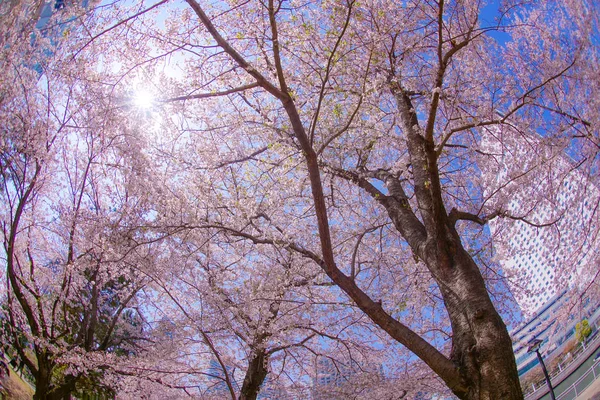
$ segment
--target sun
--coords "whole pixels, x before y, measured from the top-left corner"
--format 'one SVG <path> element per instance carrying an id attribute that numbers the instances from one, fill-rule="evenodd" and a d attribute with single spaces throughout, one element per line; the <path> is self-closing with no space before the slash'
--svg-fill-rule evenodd
<path id="1" fill-rule="evenodd" d="M 146 109 L 151 107 L 154 105 L 155 99 L 154 95 L 148 90 L 143 88 L 139 88 L 135 90 L 133 98 L 133 103 L 136 107 Z"/>

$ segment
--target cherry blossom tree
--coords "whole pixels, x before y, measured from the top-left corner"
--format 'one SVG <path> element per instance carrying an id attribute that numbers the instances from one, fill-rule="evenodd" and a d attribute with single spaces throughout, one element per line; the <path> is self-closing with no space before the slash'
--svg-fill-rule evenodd
<path id="1" fill-rule="evenodd" d="M 506 328 L 491 302 L 479 268 L 461 238 L 472 230 L 465 223 L 481 224 L 498 217 L 524 219 L 500 204 L 486 201 L 476 175 L 486 168 L 485 162 L 475 163 L 482 138 L 504 132 L 527 136 L 540 133 L 549 139 L 579 136 L 587 121 L 552 106 L 547 93 L 573 83 L 568 72 L 591 67 L 579 61 L 590 48 L 583 39 L 585 50 L 570 46 L 566 57 L 547 57 L 553 36 L 538 39 L 535 32 L 543 27 L 560 34 L 560 24 L 553 28 L 548 9 L 520 10 L 526 17 L 510 19 L 516 26 L 507 29 L 515 41 L 505 50 L 486 32 L 501 29 L 502 20 L 488 27 L 480 23 L 480 3 L 451 2 L 393 4 L 345 2 L 303 5 L 276 3 L 221 5 L 214 8 L 189 0 L 194 17 L 186 9 L 177 14 L 178 30 L 173 25 L 157 43 L 165 51 L 181 45 L 200 57 L 189 57 L 189 80 L 176 81 L 173 91 L 186 91 L 167 100 L 191 102 L 208 99 L 196 114 L 200 131 L 217 130 L 222 136 L 205 145 L 208 152 L 234 154 L 229 160 L 272 162 L 272 157 L 304 159 L 305 166 L 288 173 L 271 191 L 247 197 L 259 198 L 289 189 L 291 177 L 303 182 L 298 190 L 310 188 L 312 202 L 288 205 L 267 214 L 290 219 L 304 214 L 291 212 L 298 207 L 316 220 L 317 226 L 298 222 L 280 235 L 276 229 L 269 235 L 248 225 L 240 230 L 238 222 L 217 218 L 219 226 L 255 243 L 282 243 L 320 265 L 328 276 L 379 326 L 423 360 L 459 398 L 521 398 L 511 344 Z M 379 225 L 392 226 L 404 246 L 431 274 L 434 293 L 441 297 L 450 322 L 452 350 L 448 356 L 440 352 L 400 318 L 395 318 L 358 277 L 350 252 L 343 249 L 344 235 L 354 223 L 367 232 Z M 368 213 L 379 220 L 366 225 L 350 212 L 364 209 L 369 198 L 373 204 Z M 564 21 L 588 3 L 562 7 Z M 248 215 L 247 223 L 260 214 L 247 212 L 238 206 L 232 216 Z M 318 232 L 320 247 L 298 231 Z M 554 135 L 548 120 L 563 124 L 563 129 Z M 594 135 L 591 131 L 582 138 L 594 150 Z M 261 181 L 257 179 L 236 185 L 246 189 Z M 554 118 L 546 120 L 541 110 L 550 109 Z M 359 250 L 364 234 L 354 233 Z M 542 51 L 539 61 L 533 51 L 531 45 Z M 233 115 L 212 111 L 211 104 Z M 587 33 L 575 26 L 572 35 Z M 188 115 L 197 108 L 185 104 Z M 581 21 L 590 21 L 580 10 Z M 569 92 L 579 92 L 580 84 Z M 275 149 L 282 142 L 285 150 Z M 204 27 L 199 33 L 197 21 Z M 207 115 L 218 121 L 206 121 Z"/>
<path id="2" fill-rule="evenodd" d="M 305 393 L 311 389 L 307 383 L 315 379 L 315 357 L 324 358 L 354 375 L 359 371 L 366 377 L 366 364 L 382 368 L 388 354 L 394 354 L 393 346 L 381 350 L 381 339 L 373 340 L 370 325 L 333 290 L 316 265 L 311 265 L 293 252 L 271 247 L 260 249 L 249 243 L 225 236 L 216 241 L 219 230 L 194 229 L 172 237 L 174 242 L 164 248 L 172 268 L 168 275 L 154 278 L 154 299 L 147 302 L 163 318 L 168 320 L 168 329 L 173 341 L 185 343 L 172 352 L 180 354 L 176 369 L 162 363 L 163 383 L 205 398 L 255 399 L 260 394 L 277 397 L 283 393 Z M 185 383 L 173 371 L 189 371 Z M 412 379 L 403 382 L 407 387 Z M 414 390 L 406 387 L 406 394 Z"/>
<path id="3" fill-rule="evenodd" d="M 1 61 L 7 77 L 2 80 L 2 96 L 0 176 L 2 204 L 1 215 L 6 289 L 3 341 L 12 346 L 19 360 L 33 375 L 37 399 L 56 399 L 79 393 L 112 393 L 112 387 L 106 384 L 104 377 L 114 371 L 115 358 L 139 354 L 146 340 L 143 318 L 136 300 L 137 293 L 145 284 L 144 276 L 139 273 L 140 264 L 152 268 L 153 253 L 145 238 L 137 229 L 147 216 L 147 196 L 137 190 L 143 184 L 138 180 L 145 161 L 130 127 L 115 123 L 123 119 L 117 115 L 123 108 L 114 106 L 102 88 L 63 74 L 65 65 L 60 62 L 63 49 L 42 37 L 33 43 L 15 41 L 1 50 L 8 56 Z"/>
<path id="4" fill-rule="evenodd" d="M 154 48 L 144 47 L 148 54 L 127 48 L 118 52 L 125 72 L 142 65 L 179 127 L 179 140 L 189 148 L 171 160 L 194 172 L 175 182 L 194 185 L 197 208 L 171 212 L 188 229 L 212 229 L 262 247 L 279 246 L 313 261 L 373 322 L 426 363 L 459 398 L 522 398 L 509 334 L 490 298 L 478 261 L 477 239 L 486 223 L 496 218 L 529 220 L 507 206 L 508 184 L 490 185 L 489 172 L 495 156 L 484 151 L 487 138 L 542 136 L 536 143 L 534 163 L 541 165 L 545 153 L 543 146 L 562 146 L 562 152 L 583 151 L 582 165 L 588 166 L 592 178 L 597 165 L 598 134 L 593 129 L 596 112 L 580 99 L 594 89 L 583 82 L 595 69 L 597 31 L 596 6 L 583 0 L 543 6 L 504 3 L 491 23 L 483 20 L 482 3 L 457 1 L 364 2 L 344 1 L 298 3 L 277 1 L 205 4 L 189 0 L 186 7 L 171 7 L 166 25 L 141 12 L 102 31 L 115 44 L 136 37 L 152 40 Z M 404 313 L 399 287 L 403 287 L 424 306 Z M 418 332 L 426 316 L 433 320 L 438 331 Z M 495 40 L 494 31 L 508 34 L 507 45 Z M 523 171 L 533 183 L 542 168 Z M 152 69 L 165 71 L 153 80 Z"/>
<path id="5" fill-rule="evenodd" d="M 93 25 L 73 41 L 72 61 L 101 54 L 100 66 L 110 67 L 110 77 L 93 78 L 110 86 L 116 96 L 130 87 L 145 85 L 156 97 L 146 119 L 145 153 L 153 159 L 151 173 L 161 184 L 132 175 L 134 193 L 152 192 L 156 204 L 146 210 L 131 199 L 131 213 L 160 237 L 178 234 L 177 244 L 193 243 L 189 236 L 203 231 L 217 246 L 240 242 L 253 249 L 232 263 L 235 253 L 218 252 L 219 260 L 193 260 L 205 279 L 193 286 L 198 303 L 174 289 L 181 282 L 156 279 L 189 323 L 198 320 L 200 302 L 210 298 L 213 307 L 235 302 L 237 312 L 217 324 L 246 322 L 246 334 L 245 370 L 259 382 L 266 372 L 265 364 L 252 362 L 266 356 L 265 332 L 258 329 L 276 325 L 282 304 L 278 294 L 318 266 L 315 282 L 331 282 L 392 341 L 410 350 L 460 399 L 522 399 L 510 337 L 491 297 L 500 288 L 493 279 L 503 274 L 487 262 L 486 223 L 520 221 L 538 227 L 555 223 L 557 219 L 536 220 L 538 199 L 557 197 L 553 160 L 574 157 L 573 168 L 584 171 L 585 187 L 597 186 L 598 152 L 597 112 L 598 70 L 598 6 L 585 0 L 537 5 L 505 1 L 491 18 L 485 17 L 483 2 L 417 0 L 404 2 L 334 0 L 325 2 L 263 1 L 205 3 L 188 0 L 183 3 L 136 3 L 130 8 L 118 6 L 98 10 Z M 231 263 L 261 278 L 272 296 L 240 313 L 238 299 L 228 289 L 247 290 L 240 276 L 225 286 L 222 273 Z M 280 263 L 253 263 L 278 249 L 302 258 L 290 275 Z M 108 241 L 106 247 L 128 259 L 127 220 L 120 221 L 114 234 L 125 240 Z M 498 156 L 511 146 L 530 149 L 523 164 Z M 18 200 L 39 192 L 28 183 L 4 193 Z M 511 207 L 511 196 L 525 186 L 522 202 L 533 200 L 534 206 L 525 209 Z M 597 210 L 583 217 L 588 232 L 597 236 Z M 398 362 L 407 371 L 420 364 L 410 357 Z M 24 182 L 38 182 L 36 172 L 29 167 Z M 7 265 L 14 259 L 15 245 L 7 245 Z M 592 272 L 598 257 L 590 256 L 584 269 Z M 19 301 L 26 317 L 34 301 Z M 27 244 L 20 244 L 21 259 L 38 260 L 27 256 Z M 17 280 L 10 287 L 17 300 L 21 289 Z M 107 123 L 106 129 L 114 134 L 123 127 Z M 270 286 L 271 278 L 279 277 L 284 284 Z M 10 228 L 20 214 L 10 211 Z M 107 171 L 114 169 L 113 161 L 102 161 Z M 585 284 L 597 288 L 596 276 Z M 227 382 L 227 362 L 220 365 Z M 127 142 L 130 152 L 141 146 Z M 501 152 L 489 145 L 499 141 Z M 201 325 L 195 334 L 208 333 Z M 143 172 L 145 164 L 130 170 Z M 8 244 L 12 231 L 5 229 Z"/>

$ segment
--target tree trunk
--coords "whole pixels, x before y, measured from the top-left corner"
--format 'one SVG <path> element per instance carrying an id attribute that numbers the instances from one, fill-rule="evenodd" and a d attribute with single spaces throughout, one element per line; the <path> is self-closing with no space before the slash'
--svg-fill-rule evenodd
<path id="1" fill-rule="evenodd" d="M 77 378 L 71 375 L 67 375 L 60 386 L 55 386 L 52 382 L 52 375 L 54 367 L 48 359 L 48 356 L 45 352 L 42 357 L 38 357 L 38 370 L 35 379 L 36 390 L 34 395 L 33 400 L 70 400 L 72 393 L 75 389 Z"/>
<path id="2" fill-rule="evenodd" d="M 438 255 L 432 260 L 426 260 L 432 271 L 440 289 L 451 322 L 453 335 L 450 359 L 458 366 L 465 384 L 466 392 L 455 394 L 462 399 L 523 399 L 512 347 L 512 342 L 504 323 L 492 304 L 479 269 L 471 257 L 464 249 L 456 232 L 452 227 L 452 234 L 447 243 L 433 242 L 428 243 L 426 253 Z"/>
<path id="3" fill-rule="evenodd" d="M 456 221 L 450 218 L 445 208 L 442 187 L 439 176 L 438 157 L 431 133 L 421 131 L 414 106 L 402 89 L 396 86 L 392 88 L 397 101 L 412 166 L 413 183 L 420 221 L 416 221 L 416 212 L 392 207 L 386 207 L 399 232 L 406 238 L 414 253 L 424 260 L 440 290 L 449 316 L 453 333 L 451 359 L 459 369 L 464 385 L 456 395 L 463 399 L 507 399 L 523 399 L 512 347 L 512 342 L 504 323 L 490 300 L 481 272 L 470 255 L 464 248 L 455 226 Z M 405 208 L 410 208 L 400 182 L 393 178 L 388 185 L 391 195 L 402 201 Z M 414 235 L 421 228 L 421 234 Z M 412 226 L 412 232 L 406 226 Z"/>
<path id="4" fill-rule="evenodd" d="M 43 363 L 39 363 L 37 373 L 35 377 L 35 382 L 36 390 L 33 397 L 33 400 L 47 400 L 46 394 L 50 391 L 50 380 L 51 370 Z"/>
<path id="5" fill-rule="evenodd" d="M 252 358 L 249 363 L 243 383 L 240 395 L 238 400 L 256 400 L 261 386 L 264 382 L 268 371 L 267 367 L 268 363 L 268 356 L 264 349 L 260 348 L 255 351 Z"/>
<path id="6" fill-rule="evenodd" d="M 72 396 L 71 395 L 75 389 L 76 380 L 73 376 L 68 376 L 64 384 L 54 389 L 46 398 L 46 400 L 71 400 Z"/>

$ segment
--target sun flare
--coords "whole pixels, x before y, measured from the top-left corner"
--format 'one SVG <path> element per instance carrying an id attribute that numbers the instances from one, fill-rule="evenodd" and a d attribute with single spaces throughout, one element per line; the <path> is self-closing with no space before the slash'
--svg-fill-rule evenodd
<path id="1" fill-rule="evenodd" d="M 149 108 L 153 105 L 155 100 L 154 96 L 151 92 L 146 89 L 142 88 L 138 88 L 134 93 L 133 102 L 136 107 L 145 109 Z"/>

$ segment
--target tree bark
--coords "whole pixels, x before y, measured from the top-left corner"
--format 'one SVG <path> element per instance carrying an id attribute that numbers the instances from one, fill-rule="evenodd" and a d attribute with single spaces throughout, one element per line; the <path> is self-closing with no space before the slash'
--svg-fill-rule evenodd
<path id="1" fill-rule="evenodd" d="M 457 366 L 465 383 L 466 391 L 454 392 L 459 397 L 465 399 L 523 399 L 512 347 L 512 343 L 506 327 L 490 299 L 481 273 L 474 260 L 465 249 L 458 233 L 444 206 L 436 152 L 432 138 L 428 139 L 422 136 L 415 109 L 408 96 L 397 86 L 391 85 L 400 114 L 412 166 L 413 182 L 420 220 L 410 210 L 399 181 L 392 179 L 387 182 L 390 195 L 402 202 L 402 207 L 386 207 L 389 215 L 399 232 L 406 238 L 414 253 L 424 261 L 440 289 L 453 331 L 451 359 Z M 421 223 L 427 237 L 415 237 L 407 227 L 413 224 L 412 231 L 416 231 Z M 407 218 L 410 214 L 414 215 L 412 219 Z"/>
<path id="2" fill-rule="evenodd" d="M 239 400 L 256 400 L 262 384 L 263 384 L 268 372 L 267 366 L 268 364 L 268 356 L 264 349 L 260 348 L 254 352 L 253 356 L 249 363 L 240 393 Z"/>
<path id="3" fill-rule="evenodd" d="M 456 232 L 452 227 L 452 235 L 446 242 L 429 243 L 425 250 L 432 255 L 426 262 L 432 271 L 436 271 L 434 277 L 441 291 L 453 331 L 451 359 L 459 368 L 467 389 L 467 393 L 457 394 L 461 399 L 523 399 L 517 371 L 511 340 L 504 323 L 491 302 L 479 269 L 469 254 L 465 251 Z"/>
<path id="4" fill-rule="evenodd" d="M 47 400 L 47 394 L 50 390 L 50 380 L 51 370 L 46 366 L 44 362 L 41 363 L 39 362 L 40 358 L 38 356 L 38 369 L 37 373 L 35 377 L 35 383 L 36 389 L 32 400 Z"/>
<path id="5" fill-rule="evenodd" d="M 66 375 L 63 382 L 57 386 L 51 382 L 54 368 L 56 367 L 50 359 L 50 355 L 44 351 L 38 353 L 38 368 L 35 372 L 35 382 L 36 390 L 33 397 L 34 400 L 66 400 L 71 399 L 71 395 L 75 389 L 77 378 L 72 375 Z"/>

